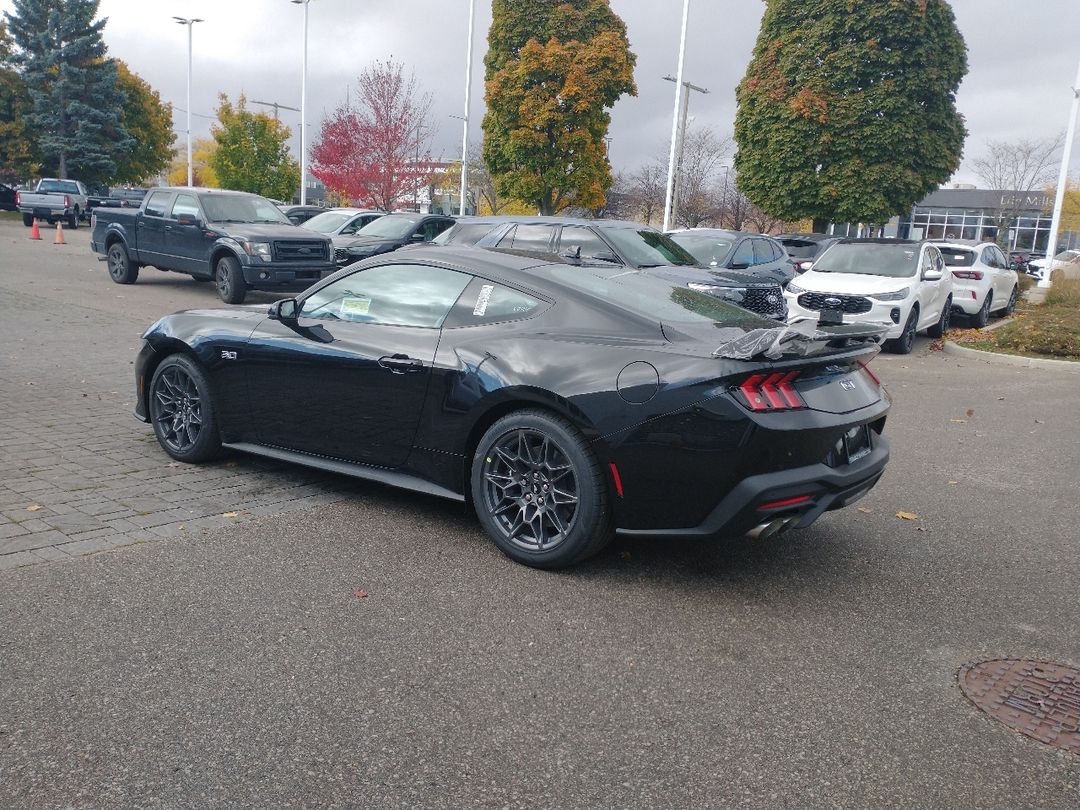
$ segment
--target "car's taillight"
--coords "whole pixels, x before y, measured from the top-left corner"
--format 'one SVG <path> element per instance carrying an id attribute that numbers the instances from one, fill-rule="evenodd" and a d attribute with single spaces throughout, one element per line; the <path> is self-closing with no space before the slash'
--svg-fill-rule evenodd
<path id="1" fill-rule="evenodd" d="M 21 204 L 21 192 L 16 192 L 15 199 L 15 204 L 18 208 Z"/>
<path id="2" fill-rule="evenodd" d="M 863 372 L 865 372 L 876 385 L 880 386 L 881 382 L 880 380 L 867 363 L 864 363 L 860 361 L 859 364 Z"/>
<path id="3" fill-rule="evenodd" d="M 957 278 L 977 280 L 981 280 L 983 277 L 983 272 L 974 270 L 970 271 L 963 271 L 953 270 L 952 275 Z"/>
<path id="4" fill-rule="evenodd" d="M 776 411 L 800 409 L 807 407 L 801 396 L 791 383 L 799 375 L 799 371 L 786 372 L 778 372 L 770 374 L 756 374 L 749 377 L 739 386 L 738 390 L 744 399 L 746 405 L 753 411 Z"/>
<path id="5" fill-rule="evenodd" d="M 71 208 L 71 203 L 69 195 L 65 195 L 65 208 Z"/>

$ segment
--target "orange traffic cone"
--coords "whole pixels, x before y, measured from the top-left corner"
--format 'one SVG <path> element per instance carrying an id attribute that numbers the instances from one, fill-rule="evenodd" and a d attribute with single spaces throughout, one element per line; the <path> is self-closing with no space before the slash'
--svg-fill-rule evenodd
<path id="1" fill-rule="evenodd" d="M 58 220 L 57 223 L 56 233 L 54 241 L 54 244 L 66 244 L 64 236 L 62 222 Z"/>
<path id="2" fill-rule="evenodd" d="M 32 224 L 30 238 L 32 240 L 42 240 L 39 228 L 37 219 L 35 218 L 32 220 Z"/>

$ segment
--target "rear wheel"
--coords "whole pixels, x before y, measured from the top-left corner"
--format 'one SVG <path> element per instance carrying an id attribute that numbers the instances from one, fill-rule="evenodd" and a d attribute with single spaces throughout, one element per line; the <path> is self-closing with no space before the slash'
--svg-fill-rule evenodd
<path id="1" fill-rule="evenodd" d="M 537 568 L 556 568 L 574 564 L 601 551 L 613 535 L 606 488 L 600 466 L 578 430 L 568 420 L 540 411 L 529 410 L 512 413 L 492 424 L 479 443 L 472 461 L 471 494 L 478 518 L 499 549 L 514 560 Z"/>
<path id="2" fill-rule="evenodd" d="M 149 390 L 149 414 L 158 441 L 167 454 L 178 461 L 195 463 L 215 458 L 221 451 L 220 438 L 211 400 L 209 384 L 205 375 L 196 363 L 184 355 L 174 354 L 163 360 L 154 373 Z"/>
<path id="3" fill-rule="evenodd" d="M 913 307 L 905 324 L 904 330 L 898 338 L 889 341 L 887 348 L 892 352 L 898 354 L 908 354 L 912 351 L 917 325 L 919 312 L 918 307 Z"/>
<path id="4" fill-rule="evenodd" d="M 1006 317 L 1012 314 L 1015 308 L 1019 293 L 1018 286 L 1014 285 L 1011 291 L 1010 297 L 1005 307 L 998 314 L 1002 317 Z"/>
<path id="5" fill-rule="evenodd" d="M 952 297 L 949 296 L 944 305 L 938 322 L 927 330 L 928 336 L 935 339 L 942 338 L 950 326 L 952 303 Z"/>
<path id="6" fill-rule="evenodd" d="M 78 209 L 76 208 L 72 214 L 68 218 L 68 226 L 73 230 L 78 229 L 79 225 L 80 214 Z"/>
<path id="7" fill-rule="evenodd" d="M 25 227 L 32 227 L 34 221 L 34 217 L 32 214 L 28 214 L 24 213 L 22 216 L 22 220 Z"/>
<path id="8" fill-rule="evenodd" d="M 238 261 L 233 256 L 224 256 L 216 264 L 214 277 L 219 296 L 225 303 L 234 304 L 242 304 L 246 296 L 246 285 Z"/>
<path id="9" fill-rule="evenodd" d="M 982 306 L 976 314 L 970 317 L 971 325 L 976 328 L 982 328 L 986 326 L 989 320 L 990 309 L 992 305 L 993 295 L 992 291 L 988 291 Z"/>
<path id="10" fill-rule="evenodd" d="M 132 263 L 124 245 L 120 242 L 115 242 L 108 248 L 107 257 L 107 264 L 110 277 L 117 284 L 132 284 L 137 282 L 139 267 Z"/>

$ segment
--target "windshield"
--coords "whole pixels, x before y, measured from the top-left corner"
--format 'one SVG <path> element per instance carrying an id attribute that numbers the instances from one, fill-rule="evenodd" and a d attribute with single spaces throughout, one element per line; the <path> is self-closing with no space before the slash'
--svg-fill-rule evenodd
<path id="1" fill-rule="evenodd" d="M 208 221 L 219 223 L 274 223 L 291 224 L 281 211 L 267 199 L 254 195 L 228 194 L 206 194 L 200 198 Z"/>
<path id="2" fill-rule="evenodd" d="M 912 243 L 841 243 L 833 244 L 816 262 L 812 271 L 827 273 L 847 273 L 902 278 L 913 277 L 916 273 L 919 254 L 919 245 Z"/>
<path id="3" fill-rule="evenodd" d="M 726 327 L 736 326 L 749 328 L 776 327 L 775 323 L 717 297 L 693 290 L 677 282 L 668 281 L 642 272 L 620 268 L 598 268 L 569 265 L 550 265 L 545 268 L 554 279 L 568 286 L 585 292 L 596 298 L 612 302 L 642 317 L 670 324 L 693 324 Z"/>
<path id="4" fill-rule="evenodd" d="M 79 194 L 79 189 L 77 183 L 73 181 L 55 180 L 43 180 L 38 184 L 37 193 L 58 193 Z"/>
<path id="5" fill-rule="evenodd" d="M 402 217 L 387 215 L 375 220 L 357 231 L 355 236 L 367 236 L 394 239 L 400 239 L 411 233 L 420 219 L 419 217 Z"/>
<path id="6" fill-rule="evenodd" d="M 610 240 L 629 262 L 633 266 L 640 268 L 667 266 L 695 266 L 699 264 L 697 259 L 662 233 L 653 230 L 626 228 L 609 228 L 602 228 L 603 235 Z"/>
<path id="7" fill-rule="evenodd" d="M 328 211 L 316 215 L 301 224 L 302 227 L 324 234 L 333 234 L 344 224 L 354 216 L 354 212 L 348 212 Z"/>
<path id="8" fill-rule="evenodd" d="M 975 251 L 962 249 L 939 246 L 939 250 L 943 258 L 946 265 L 950 267 L 969 267 L 974 265 L 975 259 Z"/>
<path id="9" fill-rule="evenodd" d="M 819 243 L 813 241 L 790 239 L 782 239 L 780 240 L 787 252 L 792 258 L 799 259 L 812 259 L 817 253 Z"/>
<path id="10" fill-rule="evenodd" d="M 699 262 L 713 266 L 724 265 L 734 242 L 727 238 L 690 233 L 677 233 L 670 235 L 671 240 L 693 255 Z"/>

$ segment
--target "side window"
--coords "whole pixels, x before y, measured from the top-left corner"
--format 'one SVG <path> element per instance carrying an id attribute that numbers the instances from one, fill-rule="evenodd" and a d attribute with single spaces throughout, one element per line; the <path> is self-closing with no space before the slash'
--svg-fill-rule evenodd
<path id="1" fill-rule="evenodd" d="M 474 326 L 529 318 L 547 308 L 548 303 L 532 296 L 481 278 L 474 278 L 460 298 L 446 322 L 447 328 Z"/>
<path id="2" fill-rule="evenodd" d="M 350 235 L 356 232 L 364 224 L 361 217 L 358 216 L 346 224 L 340 231 L 341 235 Z"/>
<path id="3" fill-rule="evenodd" d="M 603 254 L 612 254 L 611 248 L 589 228 L 578 226 L 569 226 L 562 229 L 560 245 L 560 251 L 565 251 L 576 247 L 580 249 L 580 258 L 584 260 Z"/>
<path id="4" fill-rule="evenodd" d="M 517 226 L 514 233 L 512 248 L 519 250 L 528 250 L 545 252 L 551 250 L 551 240 L 553 228 L 547 225 L 522 224 Z M 505 238 L 499 245 L 505 247 Z"/>
<path id="5" fill-rule="evenodd" d="M 355 272 L 321 289 L 303 301 L 300 316 L 307 318 L 335 321 L 339 320 L 384 325 L 439 328 L 462 292 L 473 278 L 469 275 L 451 270 L 423 265 L 400 264 L 379 266 Z"/>
<path id="6" fill-rule="evenodd" d="M 774 260 L 772 248 L 771 244 L 765 239 L 756 238 L 752 240 L 754 247 L 755 264 L 757 265 L 770 263 Z"/>
<path id="7" fill-rule="evenodd" d="M 755 259 L 752 239 L 745 239 L 738 245 L 731 262 L 733 266 L 738 265 L 749 267 L 755 263 Z"/>
<path id="8" fill-rule="evenodd" d="M 423 225 L 424 242 L 429 242 L 441 233 L 453 225 L 453 220 L 436 219 L 434 220 L 427 220 Z"/>
<path id="9" fill-rule="evenodd" d="M 196 219 L 199 215 L 199 209 L 197 201 L 192 195 L 184 194 L 178 194 L 172 206 L 170 218 L 175 219 L 182 215 L 190 216 Z"/>
<path id="10" fill-rule="evenodd" d="M 151 194 L 144 209 L 144 213 L 149 216 L 160 217 L 165 217 L 166 208 L 171 192 L 165 191 L 158 191 Z"/>
<path id="11" fill-rule="evenodd" d="M 1000 269 L 1008 269 L 1009 265 L 1006 258 L 999 248 L 995 247 L 991 249 L 997 262 L 997 267 Z"/>

